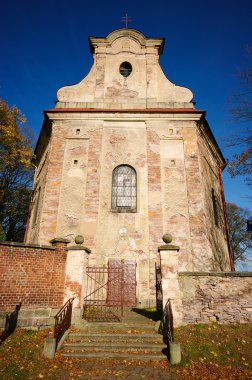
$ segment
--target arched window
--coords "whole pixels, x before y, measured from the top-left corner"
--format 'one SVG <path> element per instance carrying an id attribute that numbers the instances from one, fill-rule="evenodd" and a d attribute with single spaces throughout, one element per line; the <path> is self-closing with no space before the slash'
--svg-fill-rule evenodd
<path id="1" fill-rule="evenodd" d="M 218 227 L 219 225 L 219 219 L 218 208 L 218 204 L 215 193 L 214 189 L 212 187 L 211 192 L 212 202 L 214 218 L 215 225 Z"/>
<path id="2" fill-rule="evenodd" d="M 123 212 L 136 212 L 137 200 L 136 198 L 137 194 L 137 180 L 136 173 L 135 169 L 130 166 L 126 165 L 121 165 L 116 167 L 113 171 L 112 178 L 112 209 Z"/>
<path id="3" fill-rule="evenodd" d="M 41 188 L 42 187 L 39 187 L 36 194 L 35 199 L 34 211 L 33 218 L 33 226 L 36 225 L 38 217 L 38 212 L 40 200 Z"/>

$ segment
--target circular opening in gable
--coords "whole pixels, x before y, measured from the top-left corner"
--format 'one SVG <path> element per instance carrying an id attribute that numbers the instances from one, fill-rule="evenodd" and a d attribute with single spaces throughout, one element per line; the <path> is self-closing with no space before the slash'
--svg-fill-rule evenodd
<path id="1" fill-rule="evenodd" d="M 120 66 L 119 70 L 121 75 L 124 77 L 128 77 L 131 73 L 132 71 L 132 67 L 130 63 L 128 62 L 123 62 Z"/>

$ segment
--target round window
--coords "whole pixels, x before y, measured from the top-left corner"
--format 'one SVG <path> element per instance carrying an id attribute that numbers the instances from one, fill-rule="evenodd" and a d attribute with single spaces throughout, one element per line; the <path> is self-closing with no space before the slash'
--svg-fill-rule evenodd
<path id="1" fill-rule="evenodd" d="M 131 73 L 132 71 L 132 67 L 130 63 L 128 62 L 123 62 L 120 66 L 119 70 L 121 75 L 124 77 L 128 77 Z"/>

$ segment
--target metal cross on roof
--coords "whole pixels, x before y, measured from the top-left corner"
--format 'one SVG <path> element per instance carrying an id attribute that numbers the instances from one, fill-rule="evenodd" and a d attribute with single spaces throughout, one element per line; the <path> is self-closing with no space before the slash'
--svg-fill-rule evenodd
<path id="1" fill-rule="evenodd" d="M 128 25 L 128 22 L 132 22 L 132 20 L 131 16 L 128 16 L 127 12 L 126 15 L 121 18 L 121 21 L 124 22 L 125 22 L 125 26 L 127 29 Z"/>

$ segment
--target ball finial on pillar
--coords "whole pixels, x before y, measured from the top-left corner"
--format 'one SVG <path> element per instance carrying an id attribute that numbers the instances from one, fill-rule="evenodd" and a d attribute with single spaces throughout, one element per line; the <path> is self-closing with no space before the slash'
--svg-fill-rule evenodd
<path id="1" fill-rule="evenodd" d="M 75 242 L 78 246 L 79 245 L 83 244 L 84 240 L 84 237 L 81 235 L 77 235 L 75 238 Z"/>
<path id="2" fill-rule="evenodd" d="M 168 233 L 164 234 L 162 238 L 165 244 L 168 244 L 172 242 L 172 235 Z"/>

